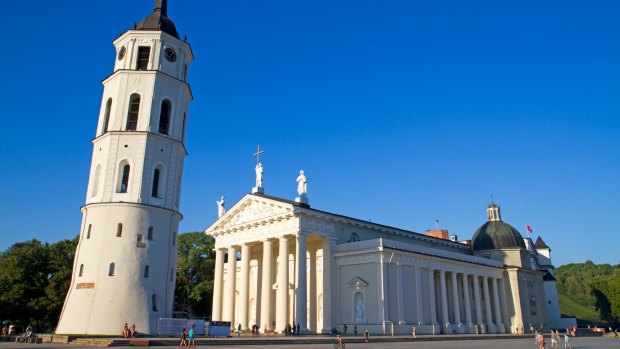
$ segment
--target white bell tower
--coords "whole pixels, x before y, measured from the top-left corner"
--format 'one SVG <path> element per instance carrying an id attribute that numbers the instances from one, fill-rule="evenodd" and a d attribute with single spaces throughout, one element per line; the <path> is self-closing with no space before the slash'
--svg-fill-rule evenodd
<path id="1" fill-rule="evenodd" d="M 94 145 L 86 203 L 82 208 L 83 216 L 80 237 L 75 257 L 72 279 L 56 332 L 64 334 L 119 335 L 124 324 L 135 325 L 139 333 L 156 334 L 158 317 L 172 317 L 176 273 L 178 224 L 182 218 L 179 207 L 183 162 L 187 153 L 184 145 L 188 106 L 192 96 L 187 80 L 187 71 L 194 58 L 189 44 L 180 39 L 174 24 L 167 16 L 167 0 L 158 0 L 152 13 L 113 42 L 116 49 L 114 72 L 103 81 L 104 89 L 96 136 L 92 141 Z"/>

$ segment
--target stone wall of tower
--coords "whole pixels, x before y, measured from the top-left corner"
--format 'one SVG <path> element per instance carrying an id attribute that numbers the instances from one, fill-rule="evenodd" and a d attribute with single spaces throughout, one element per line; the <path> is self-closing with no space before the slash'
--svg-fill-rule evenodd
<path id="1" fill-rule="evenodd" d="M 184 143 L 188 104 L 193 97 L 186 81 L 187 67 L 194 60 L 188 43 L 160 31 L 129 30 L 114 41 L 116 52 L 114 72 L 103 81 L 104 89 L 96 135 L 93 141 L 93 152 L 86 204 L 82 207 L 83 219 L 70 287 L 56 332 L 67 334 L 118 335 L 125 323 L 136 324 L 137 332 L 156 335 L 158 318 L 172 316 L 176 271 L 178 226 L 182 217 L 179 211 L 181 184 L 184 158 L 187 154 Z M 132 95 L 140 96 L 136 127 L 127 128 Z M 138 71 L 137 60 L 139 47 L 148 47 L 150 51 L 148 66 Z M 168 132 L 159 129 L 163 101 L 170 105 Z M 166 48 L 174 50 L 176 59 L 165 59 Z M 124 165 L 129 165 L 128 176 L 124 176 Z"/>

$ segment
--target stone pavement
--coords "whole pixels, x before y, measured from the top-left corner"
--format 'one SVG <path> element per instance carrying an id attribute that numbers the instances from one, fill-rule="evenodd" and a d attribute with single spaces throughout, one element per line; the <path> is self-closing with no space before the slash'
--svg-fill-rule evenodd
<path id="1" fill-rule="evenodd" d="M 515 349 L 519 348 L 537 349 L 532 338 L 508 338 L 467 340 L 454 336 L 432 336 L 432 341 L 427 340 L 423 337 L 416 341 L 387 342 L 382 340 L 391 337 L 376 337 L 374 343 L 372 336 L 370 343 L 357 343 L 345 340 L 347 349 L 450 349 L 454 348 L 471 349 Z M 226 339 L 225 345 L 220 341 L 214 342 L 208 339 L 203 339 L 198 342 L 197 348 L 222 347 L 228 349 L 247 348 L 260 349 L 266 345 L 278 344 L 276 338 L 263 337 L 256 340 L 256 344 L 248 344 L 232 338 Z M 589 349 L 620 348 L 620 340 L 607 337 L 579 337 L 571 338 L 574 349 Z M 0 349 L 66 349 L 97 348 L 92 346 L 81 346 L 73 344 L 52 344 L 48 343 L 38 344 L 26 344 L 6 342 L 0 342 Z M 304 337 L 297 337 L 299 342 L 277 345 L 275 349 L 285 349 L 289 348 L 302 349 L 333 349 L 332 342 L 313 344 L 304 343 Z M 128 346 L 120 346 L 114 348 L 136 348 Z M 549 340 L 547 338 L 547 348 L 551 349 Z"/>

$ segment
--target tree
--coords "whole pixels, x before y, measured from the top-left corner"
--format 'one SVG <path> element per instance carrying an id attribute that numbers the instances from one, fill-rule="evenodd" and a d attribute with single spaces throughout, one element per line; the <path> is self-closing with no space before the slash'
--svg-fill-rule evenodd
<path id="1" fill-rule="evenodd" d="M 71 276 L 74 251 L 77 243 L 77 238 L 70 240 L 63 240 L 54 244 L 43 243 L 35 239 L 25 242 L 16 243 L 0 255 L 0 316 L 15 323 L 19 329 L 31 324 L 38 330 L 51 328 L 56 325 L 68 289 Z"/>
<path id="2" fill-rule="evenodd" d="M 211 315 L 214 272 L 214 240 L 202 232 L 193 232 L 179 235 L 178 244 L 177 276 L 175 294 L 175 304 L 178 306 L 183 306 L 185 311 L 188 311 L 196 316 L 202 317 Z"/>

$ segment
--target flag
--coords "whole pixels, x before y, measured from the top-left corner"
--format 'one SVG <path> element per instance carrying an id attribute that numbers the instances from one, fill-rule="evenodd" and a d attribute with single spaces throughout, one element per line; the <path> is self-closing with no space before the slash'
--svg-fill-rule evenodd
<path id="1" fill-rule="evenodd" d="M 530 225 L 528 225 L 530 224 L 526 225 L 526 228 L 529 233 L 532 233 L 532 229 Z"/>

